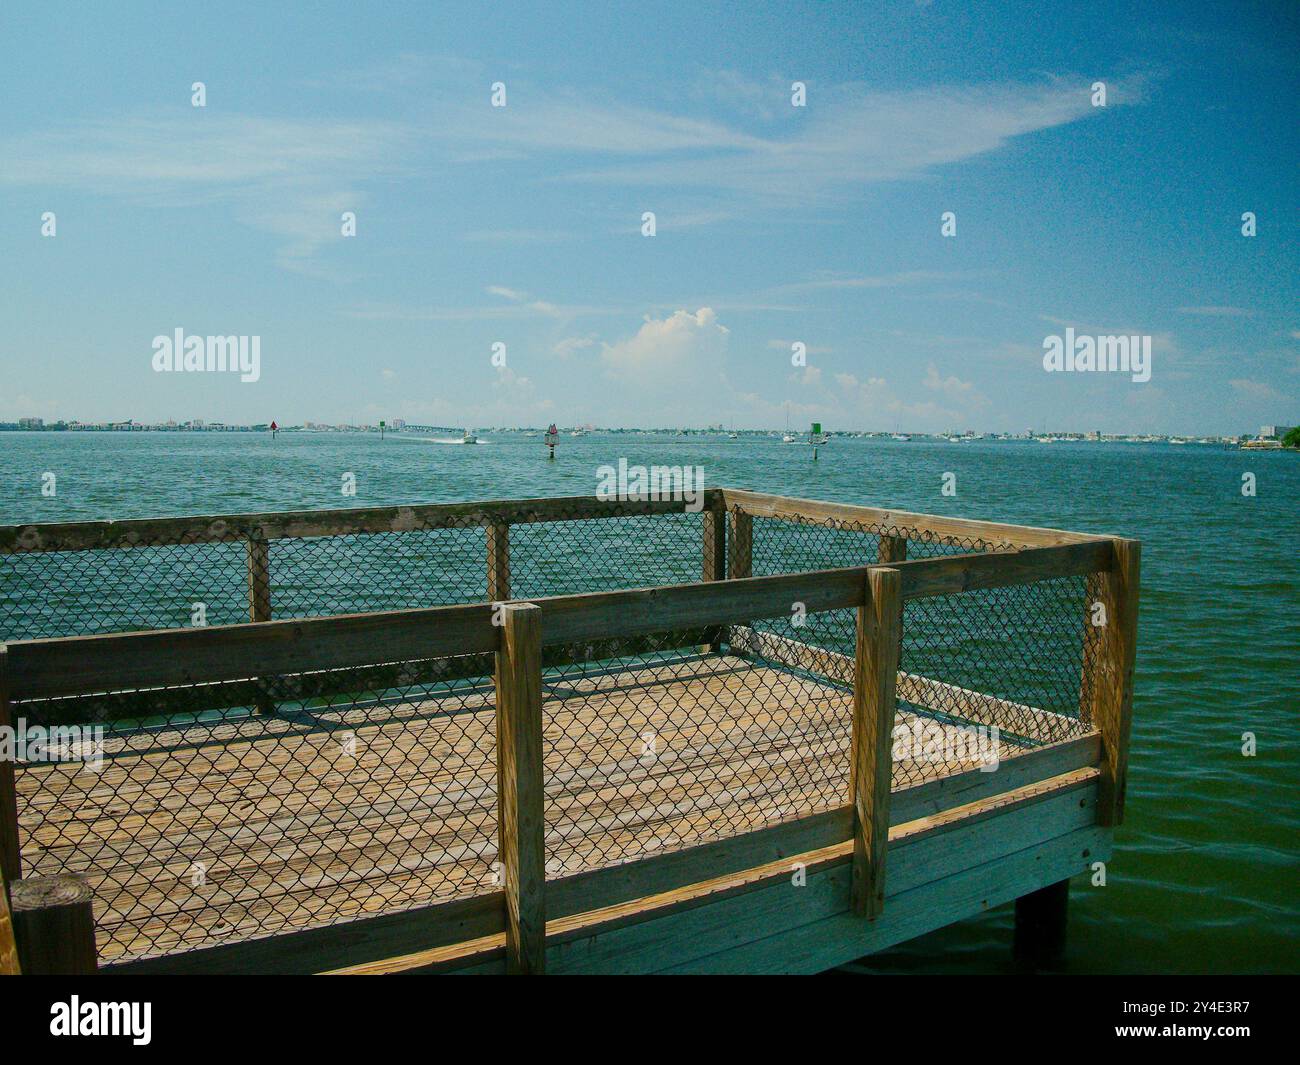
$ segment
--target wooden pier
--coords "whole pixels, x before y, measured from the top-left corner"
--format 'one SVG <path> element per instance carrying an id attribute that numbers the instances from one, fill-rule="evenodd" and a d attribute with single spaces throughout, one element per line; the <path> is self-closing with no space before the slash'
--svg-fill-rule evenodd
<path id="1" fill-rule="evenodd" d="M 247 623 L 26 639 L 11 631 L 0 655 L 0 724 L 100 730 L 94 757 L 28 758 L 0 769 L 0 868 L 9 884 L 75 875 L 92 894 L 98 964 L 104 972 L 817 972 L 1014 900 L 1027 899 L 1022 941 L 1044 925 L 1045 890 L 1107 859 L 1123 810 L 1136 624 L 1139 544 L 1126 540 L 715 489 L 695 516 L 680 503 L 565 499 L 0 529 L 0 561 L 41 554 L 63 574 L 74 558 L 185 547 L 247 545 Z M 349 536 L 437 537 L 481 532 L 478 602 L 278 620 L 277 561 Z M 566 531 L 585 522 L 591 546 L 690 530 L 698 580 L 512 599 L 534 556 L 511 555 L 513 529 L 556 527 L 544 570 L 583 565 Z"/>

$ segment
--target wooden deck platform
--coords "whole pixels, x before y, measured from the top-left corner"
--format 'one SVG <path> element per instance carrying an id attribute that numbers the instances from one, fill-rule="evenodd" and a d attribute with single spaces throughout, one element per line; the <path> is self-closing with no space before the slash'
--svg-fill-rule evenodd
<path id="1" fill-rule="evenodd" d="M 71 765 L 26 765 L 16 775 L 25 875 L 81 872 L 94 890 L 100 957 L 105 964 L 334 923 L 497 890 L 497 789 L 493 689 L 490 679 L 439 698 L 164 728 L 109 739 L 100 772 Z M 543 701 L 547 877 L 576 873 L 715 840 L 846 804 L 853 694 L 841 683 L 735 656 L 686 656 L 632 670 L 545 675 Z M 894 788 L 970 768 L 977 763 L 900 760 L 894 764 Z M 916 717 L 900 704 L 897 721 Z"/>

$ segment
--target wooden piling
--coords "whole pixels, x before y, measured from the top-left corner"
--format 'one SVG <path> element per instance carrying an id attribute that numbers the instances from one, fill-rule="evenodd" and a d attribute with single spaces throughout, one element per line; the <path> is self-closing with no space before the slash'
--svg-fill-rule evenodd
<path id="1" fill-rule="evenodd" d="M 1069 880 L 1062 880 L 1016 899 L 1013 951 L 1015 961 L 1019 967 L 1026 969 L 1052 968 L 1060 965 L 1064 957 L 1068 914 Z"/>
<path id="2" fill-rule="evenodd" d="M 10 886 L 10 900 L 19 965 L 23 973 L 30 975 L 79 975 L 92 974 L 98 971 L 91 889 L 81 876 L 57 875 L 18 880 Z"/>
<path id="3" fill-rule="evenodd" d="M 892 758 L 892 735 L 895 710 L 901 600 L 901 576 L 898 570 L 874 568 L 868 571 L 865 602 L 858 607 L 854 679 L 850 785 L 853 810 L 853 849 L 851 887 L 852 913 L 873 919 L 882 912 L 885 889 L 885 857 L 888 840 Z"/>
<path id="4" fill-rule="evenodd" d="M 521 974 L 539 974 L 545 971 L 545 872 L 541 690 L 541 609 L 532 603 L 506 605 L 501 646 L 496 662 L 496 697 L 499 861 L 505 899 L 507 972 Z"/>

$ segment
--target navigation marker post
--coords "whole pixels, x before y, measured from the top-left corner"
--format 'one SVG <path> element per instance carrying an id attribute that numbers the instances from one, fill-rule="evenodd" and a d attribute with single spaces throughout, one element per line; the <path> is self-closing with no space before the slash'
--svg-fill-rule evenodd
<path id="1" fill-rule="evenodd" d="M 548 449 L 548 460 L 555 460 L 555 448 L 558 441 L 558 429 L 555 423 L 551 423 L 545 434 L 545 439 Z"/>

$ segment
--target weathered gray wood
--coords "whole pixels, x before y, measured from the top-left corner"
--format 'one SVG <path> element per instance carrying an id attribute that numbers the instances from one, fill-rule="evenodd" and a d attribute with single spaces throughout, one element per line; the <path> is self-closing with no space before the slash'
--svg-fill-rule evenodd
<path id="1" fill-rule="evenodd" d="M 1102 801 L 1099 811 L 1099 823 L 1106 827 L 1122 824 L 1125 801 L 1128 754 L 1132 715 L 1133 682 L 1139 602 L 1141 543 L 1135 540 L 1115 539 L 1114 543 L 1114 562 L 1101 581 L 1101 600 L 1106 606 L 1106 620 L 1093 678 L 1093 720 L 1102 737 Z"/>
<path id="2" fill-rule="evenodd" d="M 60 875 L 19 880 L 10 885 L 10 901 L 19 961 L 22 971 L 29 975 L 83 975 L 97 972 L 97 963 L 91 889 L 80 876 Z"/>
<path id="3" fill-rule="evenodd" d="M 501 602 L 511 598 L 511 587 L 509 537 L 509 525 L 505 523 L 495 523 L 486 527 L 487 561 L 487 599 L 492 602 Z"/>
<path id="4" fill-rule="evenodd" d="M 501 646 L 497 659 L 496 695 L 499 859 L 505 897 L 507 969 L 514 974 L 539 974 L 545 971 L 546 904 L 545 899 L 544 796 L 541 695 L 541 609 L 528 603 L 505 606 Z"/>
<path id="5" fill-rule="evenodd" d="M 23 698 L 244 679 L 254 677 L 495 651 L 499 644 L 500 630 L 492 625 L 490 604 L 467 605 L 310 619 L 288 619 L 263 623 L 126 633 L 13 642 L 9 644 L 11 696 Z"/>
<path id="6" fill-rule="evenodd" d="M 858 608 L 857 617 L 850 784 L 853 809 L 853 867 L 852 910 L 859 916 L 874 918 L 880 914 L 885 894 L 885 860 L 889 829 L 892 764 L 892 731 L 896 709 L 895 691 L 899 650 L 900 576 L 895 569 L 871 569 L 868 576 L 866 601 Z"/>
<path id="7" fill-rule="evenodd" d="M 185 543 L 236 542 L 258 535 L 270 539 L 416 531 L 432 529 L 485 527 L 500 523 L 512 524 L 609 518 L 685 512 L 688 505 L 685 500 L 608 500 L 590 496 L 582 496 L 349 509 L 262 513 L 0 526 L 0 554 L 35 551 L 123 548 Z M 706 489 L 706 508 L 720 493 L 720 489 Z"/>
<path id="8" fill-rule="evenodd" d="M 1060 545 L 1095 539 L 1092 535 L 1055 529 L 1032 527 L 811 500 L 727 488 L 722 491 L 728 507 L 739 505 L 754 515 L 819 524 L 832 520 L 852 522 L 867 526 L 916 530 L 947 538 L 974 541 L 978 550 L 1003 544 L 1018 547 Z"/>
<path id="9" fill-rule="evenodd" d="M 0 875 L 10 885 L 22 876 L 22 868 L 15 780 L 15 762 L 8 758 L 0 758 Z M 7 646 L 0 642 L 0 729 L 11 731 L 15 727 L 10 705 L 9 655 Z"/>

